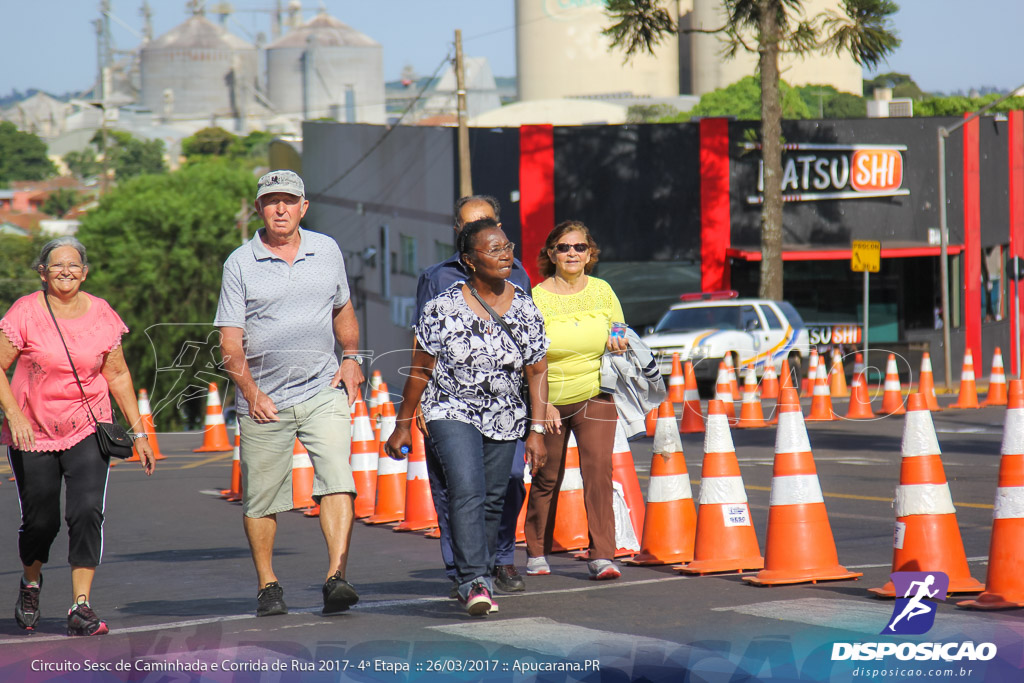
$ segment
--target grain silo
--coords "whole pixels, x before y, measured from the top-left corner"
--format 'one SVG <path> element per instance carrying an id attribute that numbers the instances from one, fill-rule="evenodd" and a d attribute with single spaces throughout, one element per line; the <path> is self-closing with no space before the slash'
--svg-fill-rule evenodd
<path id="1" fill-rule="evenodd" d="M 756 75 L 757 55 L 741 50 L 732 58 L 727 60 L 721 55 L 723 43 L 718 34 L 695 32 L 690 35 L 692 55 L 692 93 L 699 95 L 725 87 L 745 77 Z M 815 54 L 799 57 L 784 54 L 780 55 L 779 64 L 782 77 L 788 84 L 796 86 L 821 84 L 834 86 L 837 90 L 861 96 L 863 89 L 863 69 L 845 52 L 842 56 Z M 726 24 L 726 15 L 722 0 L 693 0 L 693 11 L 690 17 L 690 27 L 706 30 L 715 29 Z M 841 0 L 803 0 L 803 18 L 810 19 L 827 11 L 842 15 Z M 752 37 L 747 44 L 754 44 Z"/>
<path id="2" fill-rule="evenodd" d="M 250 113 L 254 99 L 258 69 L 258 55 L 255 47 L 207 19 L 201 9 L 193 9 L 193 16 L 169 32 L 141 46 L 141 105 L 166 119 L 188 119 L 222 117 L 245 119 Z"/>
<path id="3" fill-rule="evenodd" d="M 565 97 L 631 94 L 635 96 L 672 97 L 679 94 L 679 40 L 671 36 L 658 47 L 654 56 L 645 52 L 638 55 L 627 64 L 623 63 L 624 53 L 620 50 L 609 51 L 611 40 L 600 32 L 611 23 L 605 12 L 605 0 L 515 0 L 516 32 L 516 57 L 519 97 L 523 101 Z M 674 19 L 677 15 L 677 1 L 671 0 L 664 4 Z"/>
<path id="4" fill-rule="evenodd" d="M 385 123 L 385 103 L 382 50 L 380 43 L 321 11 L 316 17 L 267 46 L 267 91 L 269 99 L 276 112 L 284 115 L 301 114 L 304 119 L 327 117 L 343 122 Z"/>

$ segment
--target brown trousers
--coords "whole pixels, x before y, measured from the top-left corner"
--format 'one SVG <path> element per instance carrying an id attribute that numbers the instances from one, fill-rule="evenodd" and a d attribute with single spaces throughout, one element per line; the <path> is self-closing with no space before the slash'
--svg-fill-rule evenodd
<path id="1" fill-rule="evenodd" d="M 590 559 L 612 559 L 615 551 L 615 533 L 613 507 L 612 456 L 617 418 L 617 413 L 612 397 L 604 393 L 585 401 L 557 406 L 562 422 L 562 433 L 550 433 L 545 436 L 547 460 L 544 466 L 533 476 L 525 521 L 525 531 L 528 556 L 533 557 L 543 556 L 551 552 L 557 505 L 557 496 L 565 473 L 566 455 L 570 431 L 575 435 L 579 454 L 581 476 L 584 483 L 584 502 L 589 530 L 590 548 Z"/>

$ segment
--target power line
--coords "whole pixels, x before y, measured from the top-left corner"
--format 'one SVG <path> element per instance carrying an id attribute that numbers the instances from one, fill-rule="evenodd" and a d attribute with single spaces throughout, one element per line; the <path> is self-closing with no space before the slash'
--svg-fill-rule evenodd
<path id="1" fill-rule="evenodd" d="M 452 60 L 450 52 L 439 64 L 432 74 L 426 81 L 416 97 L 412 100 L 393 125 L 385 131 L 381 137 L 353 164 L 333 181 L 324 187 L 322 192 L 327 192 L 339 183 L 351 173 L 377 149 L 398 126 L 415 105 L 421 98 L 434 81 L 443 67 Z"/>

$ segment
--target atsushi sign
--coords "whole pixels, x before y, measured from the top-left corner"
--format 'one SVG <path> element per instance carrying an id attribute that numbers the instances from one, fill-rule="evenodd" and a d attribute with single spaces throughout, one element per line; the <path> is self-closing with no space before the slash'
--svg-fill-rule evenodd
<path id="1" fill-rule="evenodd" d="M 909 195 L 909 189 L 903 187 L 905 145 L 857 145 L 798 143 L 788 143 L 783 146 L 783 169 L 782 184 L 783 200 L 787 202 L 886 197 Z M 763 200 L 763 162 L 759 162 L 757 194 L 747 195 L 748 204 L 760 204 Z M 760 150 L 760 143 L 743 143 L 744 151 Z"/>

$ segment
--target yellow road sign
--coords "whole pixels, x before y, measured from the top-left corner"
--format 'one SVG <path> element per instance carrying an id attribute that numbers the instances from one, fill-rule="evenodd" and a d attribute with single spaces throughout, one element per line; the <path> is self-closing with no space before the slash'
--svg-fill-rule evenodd
<path id="1" fill-rule="evenodd" d="M 880 242 L 876 241 L 858 241 L 852 241 L 851 270 L 855 272 L 879 272 L 880 268 Z"/>

